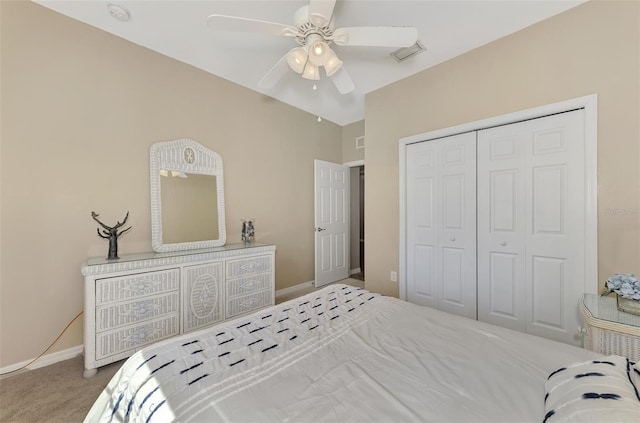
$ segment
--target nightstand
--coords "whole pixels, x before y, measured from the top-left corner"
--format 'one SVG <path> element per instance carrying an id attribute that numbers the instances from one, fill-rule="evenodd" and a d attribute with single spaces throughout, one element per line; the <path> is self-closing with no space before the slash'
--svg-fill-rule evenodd
<path id="1" fill-rule="evenodd" d="M 595 294 L 583 294 L 580 304 L 580 309 L 587 326 L 584 338 L 584 348 L 607 355 L 613 354 L 627 357 L 633 361 L 640 361 L 640 316 L 619 311 L 616 304 L 616 298 L 612 296 L 603 297 Z"/>

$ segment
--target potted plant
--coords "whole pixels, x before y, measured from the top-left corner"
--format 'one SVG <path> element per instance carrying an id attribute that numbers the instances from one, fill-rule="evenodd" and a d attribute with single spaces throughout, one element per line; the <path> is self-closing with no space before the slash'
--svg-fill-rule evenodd
<path id="1" fill-rule="evenodd" d="M 617 293 L 617 306 L 618 310 L 633 314 L 640 315 L 640 280 L 632 274 L 615 274 L 607 279 L 605 286 L 608 290 L 602 295 L 607 295 L 613 292 Z"/>

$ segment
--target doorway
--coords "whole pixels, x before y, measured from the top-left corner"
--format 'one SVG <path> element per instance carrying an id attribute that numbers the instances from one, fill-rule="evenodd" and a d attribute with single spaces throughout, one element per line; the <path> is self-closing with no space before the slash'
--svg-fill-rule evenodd
<path id="1" fill-rule="evenodd" d="M 315 234 L 315 278 L 314 285 L 317 287 L 348 278 L 364 281 L 364 265 L 365 261 L 364 250 L 364 160 L 346 163 L 342 165 L 318 160 L 314 160 Z"/>
<path id="2" fill-rule="evenodd" d="M 364 210 L 364 200 L 365 168 L 364 164 L 357 164 L 350 166 L 350 243 L 350 278 L 365 281 L 365 253 Z"/>

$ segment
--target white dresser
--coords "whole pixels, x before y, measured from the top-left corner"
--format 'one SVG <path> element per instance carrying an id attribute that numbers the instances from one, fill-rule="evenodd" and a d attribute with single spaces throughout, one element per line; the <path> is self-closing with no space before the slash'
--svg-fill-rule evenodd
<path id="1" fill-rule="evenodd" d="M 232 244 L 225 246 L 199 250 L 123 255 L 118 260 L 107 260 L 102 258 L 88 259 L 81 268 L 85 281 L 84 333 L 85 377 L 90 377 L 96 374 L 98 367 L 126 358 L 141 348 L 157 341 L 213 325 L 274 304 L 275 294 L 275 245 Z"/>

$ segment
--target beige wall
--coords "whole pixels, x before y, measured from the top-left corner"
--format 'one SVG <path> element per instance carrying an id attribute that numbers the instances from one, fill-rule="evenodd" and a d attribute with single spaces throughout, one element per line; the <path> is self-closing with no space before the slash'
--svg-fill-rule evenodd
<path id="1" fill-rule="evenodd" d="M 342 162 L 345 163 L 364 160 L 364 149 L 356 149 L 356 138 L 365 135 L 365 121 L 362 120 L 342 127 Z"/>
<path id="2" fill-rule="evenodd" d="M 398 201 L 398 140 L 403 137 L 591 94 L 598 94 L 598 227 L 599 277 L 601 285 L 611 273 L 628 272 L 640 275 L 640 3 L 636 1 L 590 1 L 564 13 L 453 59 L 445 63 L 371 93 L 366 98 L 366 171 L 365 204 L 366 243 L 365 248 L 366 288 L 389 295 L 398 296 L 398 284 L 389 281 L 389 271 L 398 269 L 399 210 Z"/>
<path id="3" fill-rule="evenodd" d="M 107 255 L 107 242 L 98 237 L 90 212 L 96 210 L 104 222 L 113 224 L 129 211 L 132 230 L 120 238 L 119 253 L 150 251 L 149 148 L 153 142 L 190 137 L 221 154 L 224 161 L 228 243 L 240 241 L 241 217 L 255 217 L 257 242 L 276 244 L 276 289 L 280 289 L 313 280 L 313 159 L 342 162 L 342 128 L 326 120 L 319 124 L 315 116 L 163 56 L 29 2 L 0 2 L 1 17 L 2 61 L 1 183 L 0 368 L 36 357 L 83 307 L 83 282 L 79 266 L 87 257 Z M 78 320 L 52 351 L 82 345 L 82 323 Z"/>

